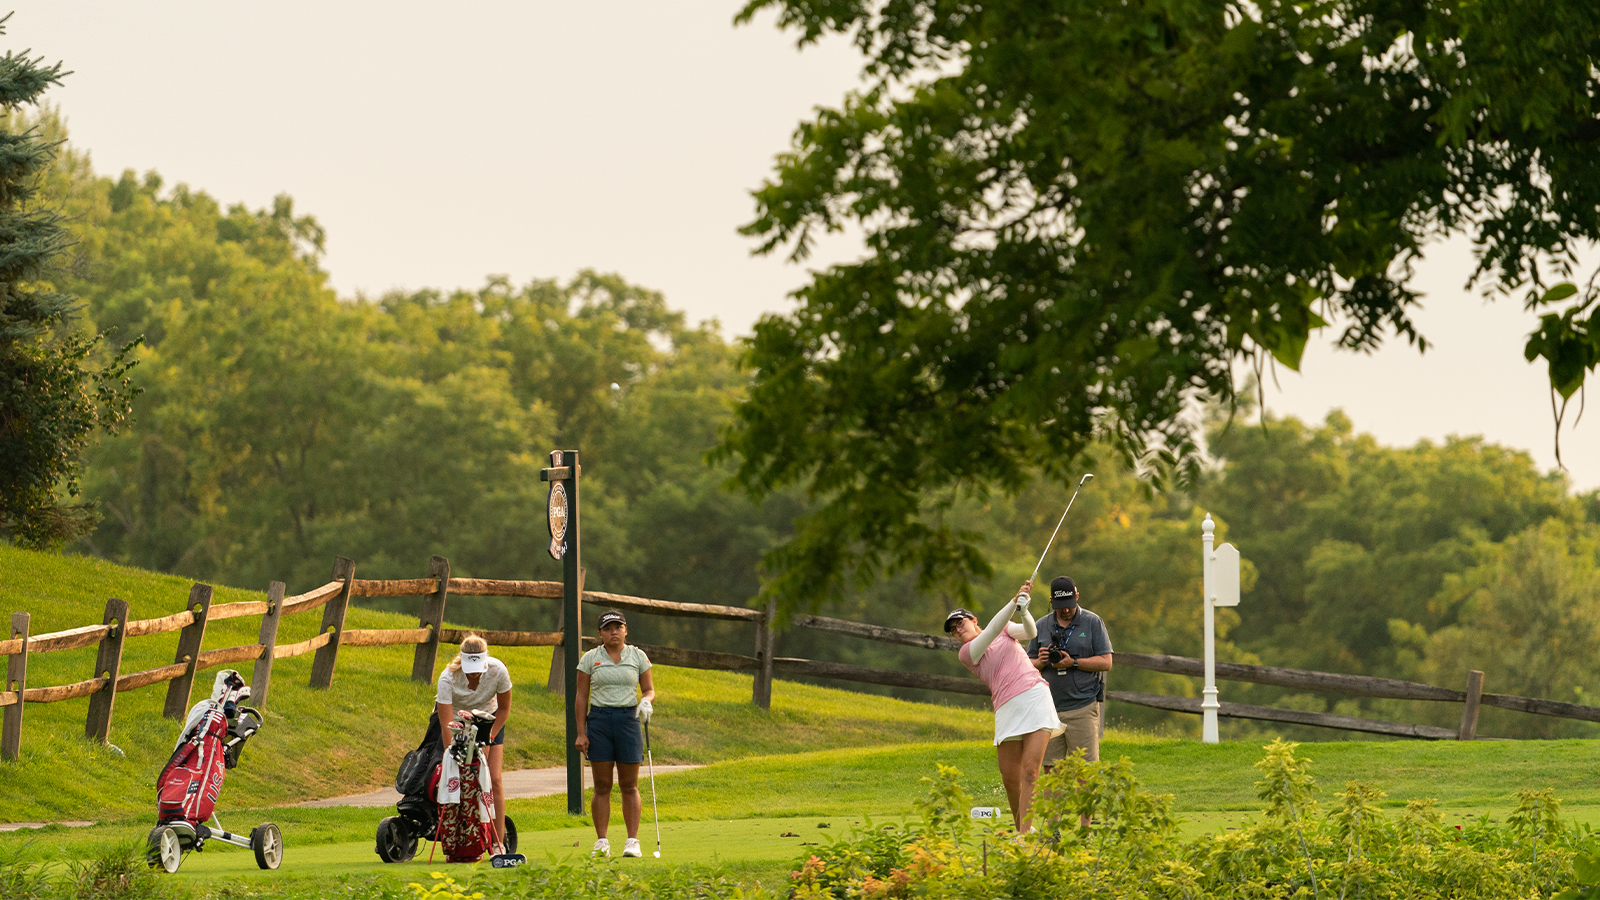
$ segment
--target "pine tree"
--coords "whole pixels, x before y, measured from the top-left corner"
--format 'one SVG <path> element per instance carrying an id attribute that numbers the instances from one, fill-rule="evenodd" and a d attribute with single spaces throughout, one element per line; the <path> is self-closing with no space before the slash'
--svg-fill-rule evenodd
<path id="1" fill-rule="evenodd" d="M 74 297 L 55 290 L 47 279 L 49 265 L 71 244 L 58 213 L 37 201 L 38 181 L 54 160 L 54 148 L 30 128 L 18 133 L 0 126 L 0 534 L 25 547 L 54 546 L 87 532 L 97 518 L 91 505 L 66 499 L 76 497 L 80 456 L 97 428 L 113 429 L 127 417 L 135 391 L 127 377 L 133 342 L 110 355 L 100 349 L 104 335 L 83 331 Z M 63 78 L 61 63 L 46 67 L 41 59 L 8 52 L 0 62 L 0 121 L 8 127 L 18 106 L 35 103 L 45 89 Z M 9 15 L 0 19 L 1 35 Z"/>

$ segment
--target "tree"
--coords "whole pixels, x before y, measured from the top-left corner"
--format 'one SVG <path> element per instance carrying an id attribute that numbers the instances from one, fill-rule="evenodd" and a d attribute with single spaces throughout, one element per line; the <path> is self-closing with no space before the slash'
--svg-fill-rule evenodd
<path id="1" fill-rule="evenodd" d="M 1497 544 L 1485 542 L 1478 548 L 1478 566 L 1446 578 L 1438 602 L 1462 609 L 1460 621 L 1415 641 L 1425 653 L 1419 667 L 1422 675 L 1437 684 L 1458 683 L 1468 669 L 1484 670 L 1486 687 L 1494 692 L 1594 704 L 1593 687 L 1600 665 L 1600 525 L 1551 519 Z M 1510 737 L 1542 738 L 1593 736 L 1594 726 L 1538 716 L 1509 715 L 1486 709 L 1484 714 L 1499 721 L 1485 724 L 1484 731 Z"/>
<path id="2" fill-rule="evenodd" d="M 1301 4 L 1190 0 L 749 0 L 739 20 L 771 7 L 802 44 L 846 34 L 864 54 L 864 87 L 800 126 L 773 179 L 755 192 L 760 250 L 804 259 L 816 234 L 853 224 L 866 232 L 866 258 L 815 273 L 792 313 L 764 317 L 747 346 L 755 383 L 722 445 L 751 495 L 808 483 L 818 508 L 773 556 L 769 590 L 795 605 L 831 598 L 882 568 L 915 570 L 926 582 L 984 573 L 974 542 L 939 519 L 951 493 L 1020 489 L 1034 473 L 1065 482 L 1082 452 L 1103 440 L 1159 483 L 1198 471 L 1197 424 L 1182 414 L 1198 400 L 1233 398 L 1237 364 L 1297 366 L 1311 331 L 1333 323 L 1343 347 L 1367 351 L 1392 335 L 1426 346 L 1411 320 L 1410 266 L 1430 239 L 1466 232 L 1480 245 L 1478 278 L 1493 291 L 1525 290 L 1529 304 L 1558 303 L 1527 350 L 1550 363 L 1553 390 L 1570 398 L 1600 358 L 1596 285 L 1571 286 L 1576 248 L 1600 236 L 1600 124 L 1595 115 L 1600 7 L 1590 1 L 1326 0 Z"/>
<path id="3" fill-rule="evenodd" d="M 135 392 L 126 376 L 132 343 L 106 360 L 99 347 L 104 336 L 77 331 L 75 298 L 56 289 L 46 278 L 49 266 L 70 243 L 57 212 L 36 202 L 39 179 L 52 163 L 52 146 L 31 128 L 13 129 L 12 114 L 19 105 L 35 103 L 47 86 L 61 83 L 62 67 L 8 52 L 0 61 L 0 102 L 4 107 L 5 127 L 0 129 L 0 533 L 24 547 L 54 546 L 91 530 L 97 518 L 91 505 L 62 500 L 61 491 L 77 496 L 80 458 L 96 428 L 114 429 L 127 415 Z"/>
<path id="4" fill-rule="evenodd" d="M 1207 447 L 1225 463 L 1198 488 L 1197 500 L 1226 519 L 1241 538 L 1241 549 L 1261 574 L 1233 639 L 1275 665 L 1406 678 L 1390 633 L 1401 623 L 1429 633 L 1457 621 L 1459 603 L 1445 603 L 1438 594 L 1445 578 L 1474 566 L 1480 543 L 1500 542 L 1542 521 L 1583 515 L 1558 474 L 1541 474 L 1527 454 L 1469 438 L 1451 437 L 1441 445 L 1424 440 L 1408 448 L 1383 447 L 1370 435 L 1356 433 L 1347 417 L 1335 410 L 1320 427 L 1310 428 L 1293 418 L 1266 417 L 1260 425 L 1215 423 Z"/>

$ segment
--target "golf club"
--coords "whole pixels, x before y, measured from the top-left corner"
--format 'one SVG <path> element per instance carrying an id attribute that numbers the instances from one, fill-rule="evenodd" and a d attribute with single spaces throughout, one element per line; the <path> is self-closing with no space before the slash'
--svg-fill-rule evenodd
<path id="1" fill-rule="evenodd" d="M 1072 505 L 1085 483 L 1095 476 L 1091 473 L 1086 473 L 1081 479 L 1064 512 L 1049 540 L 1047 545 L 1029 579 L 1030 584 L 1036 579 L 1039 570 L 1051 547 Z"/>
<path id="2" fill-rule="evenodd" d="M 657 846 L 653 856 L 659 859 L 661 855 L 661 846 L 659 818 L 653 769 L 653 756 L 651 749 L 649 734 L 649 724 L 647 720 L 644 724 L 644 731 L 649 767 L 649 775 L 652 791 L 652 807 L 657 839 Z"/>

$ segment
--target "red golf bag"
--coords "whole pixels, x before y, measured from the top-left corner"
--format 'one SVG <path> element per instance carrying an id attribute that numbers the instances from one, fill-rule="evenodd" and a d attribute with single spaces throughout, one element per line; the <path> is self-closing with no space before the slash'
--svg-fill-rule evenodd
<path id="1" fill-rule="evenodd" d="M 492 848 L 492 796 L 482 789 L 488 778 L 487 762 L 479 752 L 473 761 L 465 765 L 451 765 L 456 761 L 449 754 L 436 770 L 430 787 L 438 798 L 442 789 L 457 801 L 439 803 L 437 838 L 448 862 L 476 862 Z"/>
<path id="2" fill-rule="evenodd" d="M 211 708 L 199 712 L 199 720 L 186 730 L 184 737 L 158 778 L 158 825 L 182 820 L 198 827 L 211 817 L 225 777 L 225 745 L 228 735 L 228 720 L 221 706 L 212 703 Z"/>

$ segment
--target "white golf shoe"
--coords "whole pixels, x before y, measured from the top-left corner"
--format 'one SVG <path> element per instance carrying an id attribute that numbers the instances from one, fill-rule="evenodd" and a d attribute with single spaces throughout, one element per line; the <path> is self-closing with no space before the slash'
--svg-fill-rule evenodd
<path id="1" fill-rule="evenodd" d="M 642 857 L 642 849 L 639 842 L 636 838 L 627 838 L 623 852 L 623 856 L 637 858 Z"/>
<path id="2" fill-rule="evenodd" d="M 599 838 L 592 847 L 591 855 L 597 857 L 609 857 L 610 853 L 610 846 L 608 838 Z"/>

